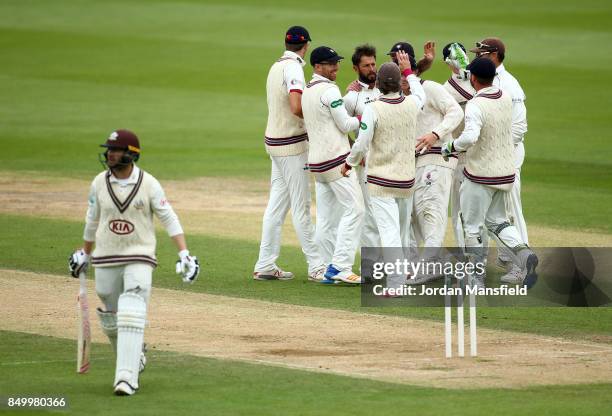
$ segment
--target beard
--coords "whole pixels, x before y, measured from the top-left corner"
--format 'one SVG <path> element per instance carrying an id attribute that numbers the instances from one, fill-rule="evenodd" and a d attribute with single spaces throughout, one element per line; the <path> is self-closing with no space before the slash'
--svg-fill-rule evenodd
<path id="1" fill-rule="evenodd" d="M 376 73 L 368 75 L 365 75 L 361 73 L 359 73 L 359 80 L 364 83 L 367 84 L 371 84 L 375 82 L 376 80 Z"/>

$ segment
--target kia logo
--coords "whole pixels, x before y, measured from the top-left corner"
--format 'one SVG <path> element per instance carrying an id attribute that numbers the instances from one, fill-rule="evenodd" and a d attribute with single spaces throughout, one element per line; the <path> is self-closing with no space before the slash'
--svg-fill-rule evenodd
<path id="1" fill-rule="evenodd" d="M 109 224 L 109 229 L 114 233 L 120 235 L 124 235 L 132 233 L 134 230 L 134 226 L 131 222 L 124 220 L 112 220 Z"/>

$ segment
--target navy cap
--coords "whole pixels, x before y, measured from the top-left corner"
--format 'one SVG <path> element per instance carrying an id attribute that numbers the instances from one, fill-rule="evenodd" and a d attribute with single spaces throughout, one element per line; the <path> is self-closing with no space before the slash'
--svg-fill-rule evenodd
<path id="1" fill-rule="evenodd" d="M 313 67 L 315 64 L 326 63 L 335 63 L 345 58 L 338 55 L 336 51 L 329 47 L 325 46 L 321 46 L 314 49 L 311 53 L 310 58 L 310 62 Z"/>
<path id="2" fill-rule="evenodd" d="M 494 77 L 496 73 L 496 68 L 494 63 L 488 58 L 481 57 L 477 58 L 468 65 L 467 68 L 471 73 L 477 77 L 482 78 L 489 79 Z"/>
<path id="3" fill-rule="evenodd" d="M 397 42 L 397 43 L 393 45 L 391 49 L 387 55 L 392 55 L 398 52 L 399 51 L 403 51 L 409 55 L 410 56 L 414 58 L 415 56 L 414 50 L 411 44 L 407 42 Z"/>
<path id="4" fill-rule="evenodd" d="M 442 53 L 444 62 L 449 56 L 450 54 L 450 46 L 454 43 L 456 43 L 466 54 L 467 52 L 465 48 L 461 43 L 457 42 L 452 42 L 444 46 Z"/>
<path id="5" fill-rule="evenodd" d="M 285 37 L 285 42 L 289 44 L 300 44 L 305 43 L 312 40 L 311 39 L 308 32 L 304 27 L 300 26 L 291 26 L 287 31 Z"/>

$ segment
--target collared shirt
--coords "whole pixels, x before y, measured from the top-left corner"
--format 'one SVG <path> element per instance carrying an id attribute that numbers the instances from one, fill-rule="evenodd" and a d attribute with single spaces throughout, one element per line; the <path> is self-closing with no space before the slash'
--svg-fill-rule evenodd
<path id="1" fill-rule="evenodd" d="M 288 92 L 297 92 L 302 93 L 305 85 L 305 81 L 303 69 L 305 63 L 304 59 L 294 52 L 290 51 L 285 51 L 281 59 L 291 59 L 293 62 L 285 66 L 284 71 L 284 84 Z"/>
<path id="2" fill-rule="evenodd" d="M 513 106 L 512 121 L 512 136 L 514 144 L 522 142 L 527 131 L 527 112 L 525 104 L 526 97 L 524 92 L 517 80 L 505 68 L 503 64 L 500 64 L 496 70 L 497 73 L 492 84 L 509 93 L 512 97 Z"/>
<path id="3" fill-rule="evenodd" d="M 346 163 L 352 166 L 357 166 L 366 155 L 369 149 L 377 124 L 377 117 L 375 112 L 370 106 L 366 106 L 362 118 L 362 123 L 370 127 L 365 130 L 360 129 L 358 137 L 353 146 L 349 155 L 346 160 Z M 419 110 L 422 109 L 426 99 L 425 93 L 419 79 L 413 74 L 407 77 L 411 94 L 406 98 L 412 99 Z M 388 95 L 389 98 L 396 98 L 400 96 L 398 93 Z"/>
<path id="4" fill-rule="evenodd" d="M 153 190 L 150 202 L 153 211 L 165 228 L 169 236 L 174 236 L 179 234 L 183 234 L 183 230 L 176 214 L 166 198 L 160 183 L 153 177 Z M 100 211 L 97 196 L 97 192 L 94 179 L 91 185 L 89 194 L 84 235 L 84 240 L 94 242 L 100 216 Z M 113 174 L 109 178 L 109 183 L 118 185 L 116 192 L 119 197 L 126 197 L 137 183 L 140 173 L 140 169 L 135 164 L 129 177 L 125 179 L 116 178 Z"/>
<path id="5" fill-rule="evenodd" d="M 376 101 L 381 94 L 379 89 L 376 87 L 370 88 L 369 85 L 359 80 L 357 81 L 361 87 L 360 91 L 348 91 L 343 98 L 345 106 L 349 115 L 353 116 L 362 115 L 367 104 Z"/>
<path id="6" fill-rule="evenodd" d="M 320 97 L 321 103 L 328 108 L 335 123 L 339 130 L 345 133 L 359 129 L 359 120 L 355 117 L 349 116 L 346 109 L 339 89 L 336 84 L 325 77 L 317 74 L 313 74 L 312 81 L 323 81 L 332 83 L 333 87 L 326 90 Z"/>

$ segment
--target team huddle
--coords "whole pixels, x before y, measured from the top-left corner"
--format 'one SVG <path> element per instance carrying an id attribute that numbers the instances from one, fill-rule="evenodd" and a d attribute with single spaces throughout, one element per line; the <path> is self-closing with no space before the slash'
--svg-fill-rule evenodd
<path id="1" fill-rule="evenodd" d="M 369 45 L 357 46 L 352 57 L 353 68 L 359 77 L 348 86 L 344 97 L 335 82 L 342 57 L 332 48 L 320 45 L 310 53 L 309 62 L 313 69 L 313 77 L 307 84 L 304 78 L 305 58 L 311 39 L 307 29 L 295 25 L 285 33 L 285 53 L 270 69 L 267 80 L 268 120 L 265 135 L 265 146 L 272 163 L 270 198 L 264 215 L 260 251 L 253 275 L 254 280 L 289 280 L 294 274 L 281 269 L 276 263 L 280 253 L 281 228 L 290 207 L 294 226 L 308 265 L 308 280 L 325 284 L 344 283 L 361 284 L 362 278 L 352 270 L 359 246 L 393 248 L 426 247 L 422 255 L 434 260 L 443 245 L 450 202 L 452 226 L 457 244 L 476 261 L 485 262 L 489 237 L 493 238 L 499 247 L 497 265 L 507 270 L 501 282 L 533 286 L 538 258 L 528 246 L 527 232 L 520 201 L 520 170 L 524 157 L 523 139 L 527 129 L 525 96 L 518 82 L 504 67 L 505 45 L 497 38 L 488 38 L 476 43 L 474 60 L 470 63 L 464 46 L 456 42 L 443 47 L 443 57 L 452 74 L 443 85 L 419 76 L 433 65 L 436 44 L 429 42 L 425 45 L 423 58 L 417 62 L 412 44 L 398 41 L 389 51 L 390 60 L 377 69 L 375 48 Z M 388 287 L 424 283 L 443 276 L 421 274 L 413 276 L 387 276 Z M 309 172 L 315 177 L 316 227 L 311 224 Z M 485 287 L 485 277 L 483 273 L 474 280 L 478 286 Z"/>

